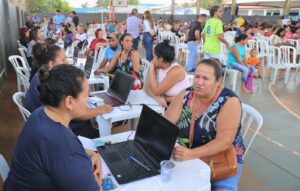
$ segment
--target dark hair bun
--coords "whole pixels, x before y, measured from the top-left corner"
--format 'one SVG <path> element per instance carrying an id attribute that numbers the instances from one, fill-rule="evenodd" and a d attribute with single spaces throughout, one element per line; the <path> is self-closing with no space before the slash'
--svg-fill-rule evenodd
<path id="1" fill-rule="evenodd" d="M 49 76 L 50 75 L 49 68 L 45 66 L 43 67 L 41 67 L 38 74 L 40 76 L 38 76 L 40 81 L 46 80 Z"/>
<path id="2" fill-rule="evenodd" d="M 169 45 L 170 45 L 170 40 L 166 39 L 164 39 L 163 42 L 164 44 Z"/>
<path id="3" fill-rule="evenodd" d="M 47 53 L 47 45 L 43 43 L 36 43 L 33 47 L 32 51 L 33 55 L 36 59 L 38 59 L 46 53 Z"/>

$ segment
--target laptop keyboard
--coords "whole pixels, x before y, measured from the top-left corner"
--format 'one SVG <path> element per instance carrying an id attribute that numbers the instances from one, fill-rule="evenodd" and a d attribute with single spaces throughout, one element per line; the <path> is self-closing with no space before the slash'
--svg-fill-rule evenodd
<path id="1" fill-rule="evenodd" d="M 128 159 L 135 168 L 135 171 L 141 173 L 141 171 L 145 171 L 146 174 L 147 170 L 143 167 L 131 159 L 129 158 L 132 156 L 144 165 L 151 170 L 157 170 L 157 168 L 151 163 L 147 162 L 146 158 L 144 157 L 142 153 L 139 152 L 139 149 L 137 145 L 133 142 L 125 142 L 123 143 L 119 143 L 114 145 L 115 148 L 119 153 L 123 159 Z"/>

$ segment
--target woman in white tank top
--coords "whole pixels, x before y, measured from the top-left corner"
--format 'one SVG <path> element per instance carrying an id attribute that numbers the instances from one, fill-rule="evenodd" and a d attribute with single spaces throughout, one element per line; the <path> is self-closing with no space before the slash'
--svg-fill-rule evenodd
<path id="1" fill-rule="evenodd" d="M 184 68 L 180 65 L 174 62 L 175 58 L 175 52 L 174 47 L 170 45 L 168 40 L 165 40 L 157 45 L 154 50 L 154 57 L 150 66 L 148 73 L 148 77 L 145 83 L 146 84 L 145 88 L 148 95 L 154 98 L 162 107 L 166 107 L 168 102 L 169 104 L 175 96 L 187 88 L 191 85 Z"/>

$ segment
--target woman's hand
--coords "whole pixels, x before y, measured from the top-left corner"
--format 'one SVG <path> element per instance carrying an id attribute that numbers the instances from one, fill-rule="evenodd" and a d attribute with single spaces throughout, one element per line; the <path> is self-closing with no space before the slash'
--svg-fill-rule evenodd
<path id="1" fill-rule="evenodd" d="M 164 98 L 161 96 L 158 96 L 154 97 L 154 98 L 159 105 L 164 108 L 168 107 L 167 106 L 167 103 L 165 99 L 166 98 Z"/>
<path id="2" fill-rule="evenodd" d="M 99 74 L 103 73 L 105 72 L 101 69 L 96 69 L 94 72 L 95 75 L 101 75 Z"/>
<path id="3" fill-rule="evenodd" d="M 94 153 L 91 158 L 93 171 L 94 176 L 97 183 L 101 188 L 102 182 L 102 162 L 99 154 L 98 153 Z"/>
<path id="4" fill-rule="evenodd" d="M 189 149 L 183 146 L 177 146 L 173 151 L 173 156 L 176 161 L 183 161 L 192 159 L 196 158 L 193 155 L 192 149 Z"/>
<path id="5" fill-rule="evenodd" d="M 108 113 L 112 111 L 112 106 L 108 104 L 105 104 L 105 105 L 98 107 L 99 111 L 100 114 L 101 112 L 101 115 L 107 113 Z"/>

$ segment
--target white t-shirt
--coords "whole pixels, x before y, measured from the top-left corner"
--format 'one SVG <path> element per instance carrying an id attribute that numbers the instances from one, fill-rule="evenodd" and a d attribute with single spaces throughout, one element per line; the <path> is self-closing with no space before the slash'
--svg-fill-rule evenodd
<path id="1" fill-rule="evenodd" d="M 81 33 L 77 33 L 75 37 L 76 37 L 76 40 L 80 40 L 82 42 L 87 39 L 87 34 L 85 33 L 79 34 Z"/>
<path id="2" fill-rule="evenodd" d="M 145 19 L 143 22 L 144 27 L 143 32 L 150 32 L 151 28 L 151 27 L 150 23 L 148 19 Z M 154 28 L 153 31 L 156 32 L 157 32 L 157 29 L 155 25 L 154 24 Z"/>

